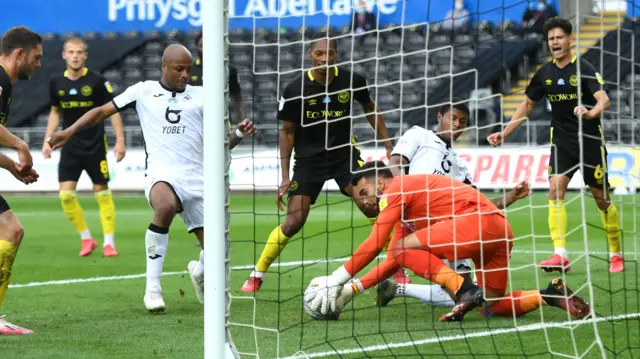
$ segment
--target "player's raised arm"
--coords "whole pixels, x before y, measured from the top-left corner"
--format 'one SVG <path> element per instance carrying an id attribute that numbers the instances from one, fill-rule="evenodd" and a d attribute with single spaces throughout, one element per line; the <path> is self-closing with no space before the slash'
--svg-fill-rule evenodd
<path id="1" fill-rule="evenodd" d="M 256 132 L 253 122 L 247 119 L 245 119 L 239 123 L 235 131 L 230 131 L 228 137 L 229 135 L 229 149 L 233 149 L 235 147 L 241 142 L 244 137 L 249 136 L 253 136 Z"/>
<path id="2" fill-rule="evenodd" d="M 525 91 L 526 97 L 518 107 L 512 117 L 510 121 L 503 131 L 491 134 L 487 139 L 490 145 L 495 147 L 503 142 L 523 123 L 528 119 L 536 105 L 545 95 L 545 89 L 541 80 L 540 69 L 534 75 L 531 80 Z"/>
<path id="3" fill-rule="evenodd" d="M 359 74 L 353 73 L 353 86 L 356 90 L 354 92 L 354 98 L 361 104 L 367 120 L 376 132 L 376 139 L 383 141 L 387 154 L 387 158 L 390 158 L 393 148 L 384 119 L 376 103 L 371 98 L 367 86 L 366 79 Z"/>
<path id="4" fill-rule="evenodd" d="M 47 138 L 47 141 L 53 150 L 61 147 L 76 133 L 82 129 L 94 126 L 104 121 L 118 112 L 118 110 L 112 101 L 100 107 L 94 108 L 86 113 L 76 121 L 73 125 L 62 131 L 55 132 Z"/>
<path id="5" fill-rule="evenodd" d="M 241 122 L 245 117 L 244 106 L 241 89 L 240 85 L 238 72 L 235 67 L 229 66 L 229 76 L 228 80 L 229 92 L 231 99 L 235 105 L 236 111 L 236 121 Z"/>

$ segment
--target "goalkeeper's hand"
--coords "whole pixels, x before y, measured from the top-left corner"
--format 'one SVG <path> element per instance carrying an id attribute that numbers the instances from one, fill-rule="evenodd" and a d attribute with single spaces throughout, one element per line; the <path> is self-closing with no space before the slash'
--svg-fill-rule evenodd
<path id="1" fill-rule="evenodd" d="M 329 313 L 335 313 L 337 309 L 336 300 L 342 288 L 342 284 L 340 284 L 334 276 L 323 276 L 315 278 L 311 281 L 310 285 L 317 287 L 314 298 L 311 302 L 311 306 L 325 315 Z"/>
<path id="2" fill-rule="evenodd" d="M 342 286 L 351 279 L 351 274 L 346 270 L 344 266 L 342 266 L 337 269 L 329 276 L 317 277 L 312 280 L 311 285 L 318 287 L 316 297 L 312 300 L 311 304 L 316 310 L 320 309 L 320 311 L 324 316 L 328 313 L 335 313 L 338 309 L 336 301 L 342 289 Z"/>

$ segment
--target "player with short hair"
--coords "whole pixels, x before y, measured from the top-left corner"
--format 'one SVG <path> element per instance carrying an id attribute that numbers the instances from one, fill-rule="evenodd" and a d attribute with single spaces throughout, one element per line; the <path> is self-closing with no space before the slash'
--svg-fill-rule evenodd
<path id="1" fill-rule="evenodd" d="M 243 105 L 242 91 L 240 87 L 240 81 L 237 69 L 230 65 L 228 68 L 229 73 L 228 78 L 229 97 L 233 102 L 236 110 L 235 112 L 236 122 L 240 122 L 245 119 L 244 104 Z M 203 86 L 203 36 L 200 32 L 196 38 L 196 48 L 198 56 L 193 67 L 190 84 L 194 86 Z"/>
<path id="2" fill-rule="evenodd" d="M 418 126 L 414 126 L 403 134 L 398 141 L 392 152 L 388 167 L 396 177 L 404 173 L 411 175 L 416 174 L 433 174 L 451 177 L 475 188 L 472 182 L 472 177 L 465 164 L 452 147 L 453 142 L 460 136 L 465 129 L 470 115 L 469 109 L 462 99 L 453 97 L 452 102 L 441 105 L 437 114 L 438 124 L 435 132 Z M 450 307 L 455 304 L 449 294 L 442 287 L 435 285 L 426 285 L 387 281 L 382 281 L 390 277 L 390 273 L 397 273 L 398 265 L 392 257 L 388 257 L 382 262 L 359 279 L 365 291 L 379 283 L 378 292 L 386 294 L 378 296 L 378 306 L 385 306 L 389 301 L 397 296 L 405 296 L 412 297 L 433 305 Z M 499 209 L 503 209 L 520 199 L 527 197 L 530 192 L 529 184 L 523 180 L 511 191 L 504 196 L 490 199 Z M 453 262 L 445 261 L 452 269 L 463 275 L 470 275 L 472 270 L 471 260 L 459 257 Z M 342 296 L 353 296 L 361 293 L 350 291 L 350 287 L 342 291 Z M 370 202 L 370 211 L 378 211 L 377 204 Z M 358 198 L 358 192 L 353 195 Z"/>
<path id="3" fill-rule="evenodd" d="M 154 213 L 153 219 L 146 232 L 145 241 L 147 260 L 147 276 L 144 305 L 151 312 L 164 311 L 165 307 L 160 280 L 164 261 L 167 252 L 169 228 L 176 214 L 180 214 L 189 232 L 194 233 L 203 247 L 204 226 L 203 117 L 204 92 L 202 87 L 188 85 L 192 66 L 192 56 L 183 45 L 172 44 L 165 49 L 162 59 L 162 77 L 160 81 L 144 81 L 131 86 L 107 104 L 90 110 L 71 126 L 64 130 L 52 134 L 48 141 L 53 149 L 61 147 L 79 130 L 95 125 L 118 112 L 133 107 L 139 115 L 146 146 L 146 184 L 145 195 Z M 196 279 L 202 289 L 204 281 L 204 256 L 202 253 L 200 265 L 189 274 Z"/>
<path id="4" fill-rule="evenodd" d="M 344 195 L 352 197 L 350 180 L 352 172 L 363 163 L 355 137 L 352 132 L 352 100 L 359 102 L 370 124 L 376 131 L 376 138 L 383 141 L 389 157 L 392 147 L 383 118 L 369 93 L 366 80 L 362 75 L 335 64 L 338 52 L 336 39 L 327 39 L 326 34 L 317 34 L 310 43 L 308 54 L 312 61 L 312 69 L 304 72 L 287 85 L 279 102 L 278 119 L 283 122 L 279 141 L 282 178 L 276 201 L 279 209 L 283 211 L 284 195 L 288 193 L 287 214 L 284 222 L 272 231 L 254 270 L 241 289 L 245 292 L 256 292 L 262 284 L 264 274 L 278 257 L 291 237 L 297 234 L 306 221 L 311 205 L 315 203 L 326 181 L 334 179 Z M 293 178 L 290 177 L 290 156 L 295 148 Z M 374 222 L 376 214 L 364 213 Z"/>
<path id="5" fill-rule="evenodd" d="M 544 30 L 553 60 L 543 65 L 535 73 L 526 89 L 526 98 L 519 106 L 505 130 L 490 135 L 487 139 L 492 146 L 497 146 L 509 137 L 531 114 L 537 103 L 546 97 L 552 105 L 552 119 L 550 131 L 551 147 L 549 170 L 549 227 L 555 250 L 553 255 L 539 264 L 544 271 L 570 271 L 570 264 L 566 247 L 567 217 L 564 200 L 568 184 L 583 160 L 582 175 L 591 192 L 600 211 L 609 244 L 610 260 L 609 272 L 622 272 L 624 268 L 621 247 L 620 221 L 616 207 L 611 201 L 607 169 L 607 152 L 601 125 L 601 114 L 611 106 L 606 90 L 605 82 L 593 65 L 571 52 L 572 26 L 569 21 L 556 16 L 544 23 Z M 579 84 L 583 104 L 579 107 L 577 94 Z M 581 129 L 578 117 L 582 118 Z M 580 141 L 584 148 L 580 152 Z M 583 135 L 579 137 L 580 130 Z"/>
<path id="6" fill-rule="evenodd" d="M 23 26 L 18 26 L 7 30 L 0 40 L 0 146 L 16 150 L 20 162 L 15 162 L 4 154 L 0 154 L 0 166 L 8 171 L 19 180 L 26 184 L 35 182 L 39 176 L 36 171 L 32 168 L 33 162 L 28 146 L 25 142 L 8 131 L 5 127 L 9 114 L 13 85 L 19 80 L 28 80 L 36 69 L 41 66 L 42 49 L 43 39 L 38 34 Z M 12 267 L 24 234 L 24 229 L 16 216 L 5 199 L 0 195 L 0 308 L 4 302 L 12 272 Z M 0 335 L 9 335 L 32 334 L 31 330 L 9 323 L 4 316 L 0 316 Z"/>
<path id="7" fill-rule="evenodd" d="M 59 195 L 63 210 L 80 236 L 81 240 L 81 249 L 78 256 L 87 256 L 98 246 L 89 229 L 76 194 L 77 183 L 83 171 L 87 172 L 93 184 L 93 190 L 99 209 L 104 238 L 103 247 L 103 256 L 108 257 L 118 256 L 114 241 L 116 208 L 108 184 L 110 178 L 107 157 L 107 140 L 104 123 L 96 125 L 78 132 L 62 150 L 58 167 Z M 88 111 L 113 100 L 111 84 L 101 75 L 84 67 L 88 55 L 86 41 L 77 37 L 71 37 L 64 41 L 62 56 L 66 63 L 66 71 L 51 78 L 49 88 L 51 108 L 45 139 L 58 129 L 62 118 L 64 129 L 70 126 Z M 121 116 L 117 113 L 110 118 L 116 137 L 114 152 L 117 163 L 125 157 L 125 140 Z M 45 158 L 51 158 L 51 148 L 45 140 L 41 151 Z"/>
<path id="8" fill-rule="evenodd" d="M 574 294 L 560 279 L 553 279 L 545 289 L 530 291 L 516 291 L 506 294 L 513 235 L 509 222 L 501 211 L 483 194 L 470 186 L 450 177 L 438 175 L 411 175 L 396 177 L 380 162 L 368 162 L 353 176 L 352 184 L 355 192 L 359 193 L 365 201 L 377 203 L 380 208 L 380 214 L 369 236 L 359 247 L 348 261 L 329 276 L 315 278 L 310 284 L 318 287 L 310 305 L 324 314 L 341 312 L 345 304 L 338 299 L 342 286 L 357 286 L 358 282 L 346 283 L 370 263 L 383 249 L 390 233 L 396 229 L 387 253 L 402 266 L 410 269 L 416 274 L 446 288 L 456 299 L 457 304 L 451 312 L 441 317 L 439 321 L 461 321 L 467 312 L 485 303 L 485 297 L 490 300 L 484 304 L 483 313 L 488 316 L 521 316 L 536 309 L 545 304 L 562 308 L 577 318 L 585 318 L 591 311 L 585 300 Z M 457 257 L 470 258 L 475 262 L 477 286 L 473 284 L 469 278 L 461 276 L 446 265 L 441 259 L 453 260 Z M 569 296 L 566 300 L 557 297 Z"/>

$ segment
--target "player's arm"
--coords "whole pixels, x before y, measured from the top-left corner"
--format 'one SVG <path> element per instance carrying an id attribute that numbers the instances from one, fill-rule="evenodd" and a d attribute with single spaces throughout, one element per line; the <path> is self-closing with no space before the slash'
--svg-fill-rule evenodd
<path id="1" fill-rule="evenodd" d="M 582 59 L 583 70 L 582 72 L 589 75 L 589 78 L 585 77 L 581 79 L 583 87 L 586 87 L 593 95 L 597 102 L 593 108 L 589 109 L 583 106 L 574 108 L 574 115 L 578 115 L 579 109 L 582 113 L 583 118 L 588 119 L 596 119 L 600 118 L 603 112 L 609 110 L 611 106 L 610 100 L 606 91 L 606 85 L 602 77 L 592 65 L 586 61 Z"/>
<path id="2" fill-rule="evenodd" d="M 391 156 L 389 160 L 388 168 L 392 171 L 393 175 L 397 176 L 405 172 L 405 166 L 410 163 L 411 160 L 420 146 L 420 140 L 421 132 L 416 128 L 411 128 L 400 137 L 396 145 L 391 152 Z"/>
<path id="3" fill-rule="evenodd" d="M 244 137 L 249 136 L 253 136 L 256 131 L 254 126 L 252 122 L 247 119 L 240 121 L 235 131 L 229 131 L 228 137 L 229 139 L 229 148 L 232 149 L 240 143 Z"/>
<path id="4" fill-rule="evenodd" d="M 296 122 L 287 121 L 283 121 L 283 125 L 280 131 L 279 136 L 279 151 L 281 162 L 282 180 L 290 180 L 290 175 L 289 171 L 290 169 L 290 162 L 295 140 L 295 130 L 297 126 Z"/>
<path id="5" fill-rule="evenodd" d="M 60 109 L 58 106 L 51 106 L 50 113 L 48 117 L 46 133 L 44 139 L 42 149 L 43 156 L 46 158 L 51 158 L 51 148 L 46 140 L 50 136 L 59 128 L 61 116 Z"/>
<path id="6" fill-rule="evenodd" d="M 537 71 L 530 81 L 525 91 L 526 97 L 520 104 L 513 115 L 511 119 L 503 131 L 492 134 L 487 139 L 490 145 L 496 146 L 502 143 L 526 121 L 530 116 L 538 101 L 539 101 L 544 97 L 545 91 L 541 78 L 540 71 Z"/>
<path id="7" fill-rule="evenodd" d="M 116 161 L 119 162 L 125 157 L 126 149 L 126 144 L 125 139 L 123 122 L 122 118 L 119 113 L 115 113 L 114 115 L 110 117 L 112 127 L 114 131 L 116 139 L 115 140 L 114 153 L 116 157 Z"/>
<path id="8" fill-rule="evenodd" d="M 91 109 L 78 119 L 73 125 L 62 131 L 56 132 L 49 137 L 47 141 L 53 149 L 61 148 L 69 139 L 69 138 L 82 129 L 94 126 L 103 122 L 108 118 L 125 109 L 130 108 L 135 108 L 136 103 L 138 96 L 138 92 L 143 88 L 144 84 L 140 82 L 126 89 L 123 93 L 116 97 L 111 101 L 99 107 Z"/>
<path id="9" fill-rule="evenodd" d="M 79 118 L 73 125 L 62 131 L 55 132 L 46 139 L 52 149 L 56 149 L 62 147 L 72 136 L 82 129 L 92 127 L 103 122 L 108 118 L 119 112 L 113 101 L 102 106 L 92 109 Z"/>
<path id="10" fill-rule="evenodd" d="M 230 96 L 235 105 L 236 111 L 236 120 L 241 123 L 245 118 L 244 106 L 243 101 L 241 87 L 240 89 L 239 76 L 236 67 L 230 67 L 229 70 L 229 84 L 228 82 Z"/>
<path id="11" fill-rule="evenodd" d="M 13 134 L 0 123 L 0 146 L 12 149 L 17 151 L 19 158 L 19 165 L 17 169 L 21 175 L 26 175 L 31 172 L 33 163 L 32 157 L 27 144 L 21 139 Z M 3 101 L 2 94 L 0 91 L 0 114 L 6 112 L 2 105 Z"/>
<path id="12" fill-rule="evenodd" d="M 367 86 L 366 79 L 357 73 L 353 73 L 353 86 L 356 90 L 354 92 L 354 97 L 361 105 L 366 118 L 372 127 L 376 132 L 376 138 L 384 143 L 388 158 L 390 158 L 393 147 L 391 140 L 390 140 L 384 119 L 376 103 L 372 100 Z"/>
<path id="13" fill-rule="evenodd" d="M 531 193 L 530 184 L 526 181 L 520 181 L 510 192 L 506 194 L 502 197 L 498 197 L 490 199 L 499 209 L 503 209 L 508 207 L 515 202 L 520 199 L 527 197 Z"/>

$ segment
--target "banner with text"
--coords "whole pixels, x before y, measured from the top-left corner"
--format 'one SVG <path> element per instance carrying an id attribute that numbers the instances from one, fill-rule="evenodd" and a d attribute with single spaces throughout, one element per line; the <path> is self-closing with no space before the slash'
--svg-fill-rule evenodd
<path id="1" fill-rule="evenodd" d="M 474 184 L 483 189 L 493 189 L 512 188 L 521 180 L 528 179 L 534 189 L 548 189 L 548 178 L 549 148 L 545 146 L 537 148 L 460 148 L 455 150 L 467 165 L 472 176 Z M 281 175 L 277 150 L 271 149 L 252 151 L 239 148 L 233 154 L 230 172 L 231 190 L 244 190 L 271 191 L 277 189 L 280 183 Z M 111 180 L 110 187 L 117 191 L 143 191 L 145 184 L 145 152 L 141 149 L 129 149 L 125 157 L 120 163 L 116 163 L 111 152 L 108 157 Z M 55 151 L 50 159 L 45 159 L 41 153 L 34 153 L 34 166 L 41 176 L 38 182 L 27 186 L 13 178 L 9 172 L 0 169 L 0 193 L 15 192 L 54 192 L 58 190 L 57 166 L 60 152 Z M 609 147 L 608 163 L 610 183 L 613 187 L 640 188 L 640 148 L 624 147 Z M 379 160 L 386 161 L 385 150 L 379 149 L 362 148 L 362 153 L 364 161 Z M 92 189 L 92 183 L 84 172 L 78 184 L 78 190 L 84 191 Z M 568 186 L 575 189 L 583 185 L 581 174 L 577 172 Z M 324 188 L 329 190 L 339 190 L 334 181 L 328 181 Z M 17 160 L 15 153 L 4 150 L 2 152 Z"/>
<path id="2" fill-rule="evenodd" d="M 27 26 L 38 32 L 86 32 L 167 30 L 176 29 L 187 30 L 201 28 L 203 21 L 201 17 L 202 4 L 207 0 L 53 0 L 49 1 L 33 0 L 23 0 L 3 7 L 0 17 L 0 34 L 13 26 L 20 25 Z M 296 27 L 303 25 L 313 27 L 328 25 L 335 26 L 344 26 L 350 23 L 354 5 L 364 1 L 367 10 L 379 16 L 380 27 L 390 24 L 410 24 L 442 21 L 447 13 L 453 8 L 453 1 L 401 0 L 229 0 L 229 25 L 231 29 L 239 27 L 248 28 L 275 28 L 279 26 Z M 491 0 L 475 1 L 466 0 L 465 5 L 471 16 L 472 21 L 487 20 L 497 23 L 507 19 L 519 22 L 529 2 L 520 0 Z M 558 0 L 548 1 L 557 9 Z"/>

